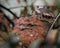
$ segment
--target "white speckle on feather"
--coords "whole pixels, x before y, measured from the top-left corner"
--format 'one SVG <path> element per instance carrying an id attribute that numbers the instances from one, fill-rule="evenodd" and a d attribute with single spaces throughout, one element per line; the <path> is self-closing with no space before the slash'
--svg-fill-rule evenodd
<path id="1" fill-rule="evenodd" d="M 34 34 L 30 34 L 31 38 L 33 35 Z"/>

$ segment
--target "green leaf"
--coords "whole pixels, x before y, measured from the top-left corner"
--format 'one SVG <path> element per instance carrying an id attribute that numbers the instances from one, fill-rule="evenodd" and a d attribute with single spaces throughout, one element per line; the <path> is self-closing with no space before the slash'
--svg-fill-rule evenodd
<path id="1" fill-rule="evenodd" d="M 33 41 L 29 46 L 28 48 L 40 48 L 40 45 L 45 41 L 43 39 L 40 39 Z"/>
<path id="2" fill-rule="evenodd" d="M 58 10 L 55 10 L 54 13 L 54 17 L 55 17 L 59 14 Z"/>

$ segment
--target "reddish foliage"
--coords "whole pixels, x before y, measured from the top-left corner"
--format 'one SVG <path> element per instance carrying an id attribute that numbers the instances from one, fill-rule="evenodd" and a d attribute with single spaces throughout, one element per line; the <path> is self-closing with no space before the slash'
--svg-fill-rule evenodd
<path id="1" fill-rule="evenodd" d="M 6 29 L 9 31 L 12 29 L 10 28 L 9 23 L 6 18 L 3 17 L 4 14 L 2 13 L 0 13 L 0 23 L 5 25 Z"/>

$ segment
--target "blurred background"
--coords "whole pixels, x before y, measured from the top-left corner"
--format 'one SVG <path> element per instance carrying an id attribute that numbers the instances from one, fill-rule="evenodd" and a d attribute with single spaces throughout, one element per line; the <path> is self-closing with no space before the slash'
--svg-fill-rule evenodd
<path id="1" fill-rule="evenodd" d="M 25 15 L 27 12 L 28 14 L 32 14 L 33 9 L 37 7 L 35 6 L 49 6 L 53 8 L 54 6 L 54 10 L 57 6 L 60 6 L 60 0 L 0 0 L 0 4 L 1 4 L 6 7 L 8 8 L 18 16 L 18 17 L 21 16 L 21 12 L 23 14 L 22 12 L 24 12 Z M 7 16 L 8 14 L 11 19 L 14 17 L 10 14 L 10 13 L 4 10 L 4 11 Z M 25 10 L 26 11 L 24 11 L 24 10 Z"/>

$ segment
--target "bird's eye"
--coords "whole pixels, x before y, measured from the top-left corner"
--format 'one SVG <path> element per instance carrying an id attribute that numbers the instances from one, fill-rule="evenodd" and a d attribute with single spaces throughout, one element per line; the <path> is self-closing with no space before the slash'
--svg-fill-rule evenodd
<path id="1" fill-rule="evenodd" d="M 51 19 L 51 16 L 43 15 L 42 14 L 43 18 Z"/>
<path id="2" fill-rule="evenodd" d="M 51 16 L 48 16 L 48 19 L 51 19 Z"/>

